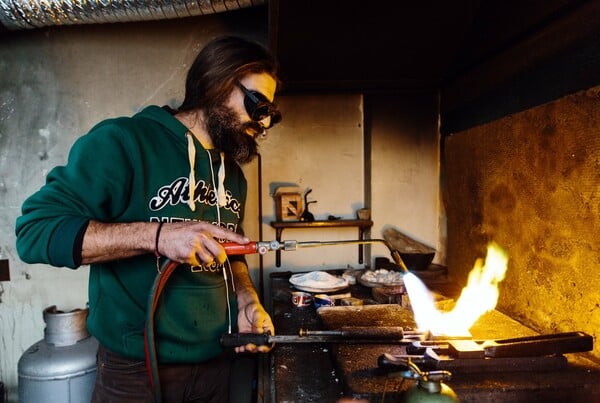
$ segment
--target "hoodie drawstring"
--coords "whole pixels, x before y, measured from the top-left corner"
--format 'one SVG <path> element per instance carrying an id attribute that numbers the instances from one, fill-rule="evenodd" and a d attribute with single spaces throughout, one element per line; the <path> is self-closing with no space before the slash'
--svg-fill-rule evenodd
<path id="1" fill-rule="evenodd" d="M 226 206 L 227 202 L 224 182 L 226 173 L 225 170 L 225 156 L 224 152 L 220 152 L 220 157 L 221 163 L 218 172 L 218 188 L 215 184 L 214 177 L 213 162 L 211 154 L 209 150 L 205 149 L 208 155 L 211 178 L 212 185 L 216 192 L 215 196 L 216 200 L 217 221 L 219 226 L 221 225 L 220 207 Z M 195 177 L 195 169 L 196 150 L 192 133 L 189 130 L 186 134 L 188 145 L 188 157 L 190 166 L 189 181 L 189 197 L 188 204 L 191 210 L 195 212 L 195 190 L 196 186 Z M 228 308 L 229 324 L 229 333 L 231 333 L 231 308 L 229 304 L 229 292 L 227 270 L 228 269 L 233 281 L 233 273 L 228 258 L 223 268 L 223 275 L 226 287 L 226 296 Z M 235 285 L 232 280 L 232 287 L 234 293 L 235 291 Z"/>
<path id="2" fill-rule="evenodd" d="M 189 130 L 186 134 L 188 146 L 188 157 L 190 168 L 188 183 L 189 195 L 188 204 L 191 210 L 195 212 L 195 191 L 196 187 L 195 174 L 195 168 L 196 150 L 192 134 Z M 214 175 L 212 158 L 209 150 L 206 150 L 209 159 L 211 174 L 211 180 L 216 192 L 217 205 L 220 207 L 226 206 L 227 200 L 224 183 L 225 177 L 225 156 L 224 152 L 220 152 L 220 157 L 221 163 L 218 172 L 218 188 L 214 182 Z M 220 225 L 220 216 L 218 219 Z"/>
<path id="3" fill-rule="evenodd" d="M 189 195 L 188 204 L 191 210 L 195 212 L 195 190 L 196 186 L 195 175 L 195 160 L 196 152 L 192 134 L 189 130 L 186 134 L 188 146 L 188 157 L 190 168 L 188 183 Z"/>

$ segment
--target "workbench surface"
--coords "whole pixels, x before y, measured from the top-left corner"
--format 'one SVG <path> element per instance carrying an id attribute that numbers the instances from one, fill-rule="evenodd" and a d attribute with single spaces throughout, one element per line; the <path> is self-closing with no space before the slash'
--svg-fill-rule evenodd
<path id="1" fill-rule="evenodd" d="M 378 368 L 377 359 L 384 353 L 405 354 L 405 346 L 398 344 L 338 344 L 312 343 L 308 344 L 280 344 L 275 346 L 269 356 L 268 393 L 264 400 L 272 402 L 324 403 L 335 402 L 342 397 L 362 398 L 372 402 L 398 402 L 405 390 L 414 386 L 415 381 L 402 378 L 396 373 Z M 548 358 L 548 367 L 542 370 L 538 369 L 540 363 L 534 363 L 535 370 L 518 371 L 454 373 L 447 383 L 463 402 L 600 402 L 600 368 L 581 354 L 568 354 L 564 356 Z M 290 273 L 276 273 L 271 276 L 271 298 L 273 318 L 277 334 L 298 334 L 299 329 L 317 330 L 338 328 L 342 326 L 398 326 L 409 327 L 414 324 L 411 319 L 411 312 L 396 304 L 388 304 L 323 308 L 319 315 L 314 307 L 294 307 L 291 303 L 291 292 L 295 290 L 288 282 Z M 537 335 L 534 331 L 497 311 L 492 311 L 481 317 L 471 330 L 474 339 L 499 339 Z M 372 302 L 371 289 L 358 284 L 349 287 L 352 296 Z M 447 290 L 449 284 L 443 283 L 441 288 Z M 437 286 L 428 284 L 432 290 Z M 553 365 L 561 368 L 552 370 Z"/>

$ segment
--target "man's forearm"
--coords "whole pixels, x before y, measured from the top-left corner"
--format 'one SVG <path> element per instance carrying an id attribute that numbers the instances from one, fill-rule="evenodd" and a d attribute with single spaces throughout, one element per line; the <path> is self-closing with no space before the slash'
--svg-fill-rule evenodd
<path id="1" fill-rule="evenodd" d="M 103 223 L 91 220 L 84 235 L 82 247 L 82 264 L 88 264 L 127 258 L 154 251 L 158 223 L 152 222 L 116 223 Z"/>
<path id="2" fill-rule="evenodd" d="M 216 225 L 202 221 L 191 221 L 172 223 L 164 223 L 161 228 L 160 237 L 157 236 L 160 223 L 154 222 L 115 223 L 109 224 L 91 220 L 84 235 L 82 249 L 82 263 L 87 264 L 127 258 L 149 253 L 156 252 L 162 256 L 176 262 L 198 265 L 215 261 L 223 263 L 226 257 L 225 251 L 217 239 L 245 244 L 249 242 L 246 237 Z M 246 285 L 253 285 L 246 270 L 241 270 L 241 281 Z M 246 278 L 242 277 L 245 271 Z"/>
<path id="3" fill-rule="evenodd" d="M 247 265 L 240 261 L 233 261 L 231 265 L 233 273 L 239 308 L 253 302 L 260 303 L 259 297 L 248 271 Z"/>

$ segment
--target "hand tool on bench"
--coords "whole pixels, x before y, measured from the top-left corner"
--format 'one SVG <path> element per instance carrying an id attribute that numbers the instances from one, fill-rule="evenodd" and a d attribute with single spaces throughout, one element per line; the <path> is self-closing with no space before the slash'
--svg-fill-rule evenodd
<path id="1" fill-rule="evenodd" d="M 312 330 L 300 329 L 298 335 L 272 335 L 268 333 L 259 334 L 255 333 L 227 333 L 222 335 L 220 340 L 223 347 L 233 347 L 242 346 L 247 344 L 264 345 L 269 345 L 275 343 L 375 343 L 390 344 L 403 343 L 408 344 L 423 337 L 423 333 L 412 331 L 404 331 L 402 327 L 396 326 L 382 327 L 350 326 L 348 327 L 343 327 L 337 330 Z"/>

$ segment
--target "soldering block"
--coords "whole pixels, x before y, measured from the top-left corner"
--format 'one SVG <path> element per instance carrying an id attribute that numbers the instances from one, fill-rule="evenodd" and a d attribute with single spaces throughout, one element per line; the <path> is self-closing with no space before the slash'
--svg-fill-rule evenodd
<path id="1" fill-rule="evenodd" d="M 448 340 L 449 350 L 448 355 L 455 358 L 478 359 L 485 358 L 485 352 L 482 345 L 473 340 Z"/>

